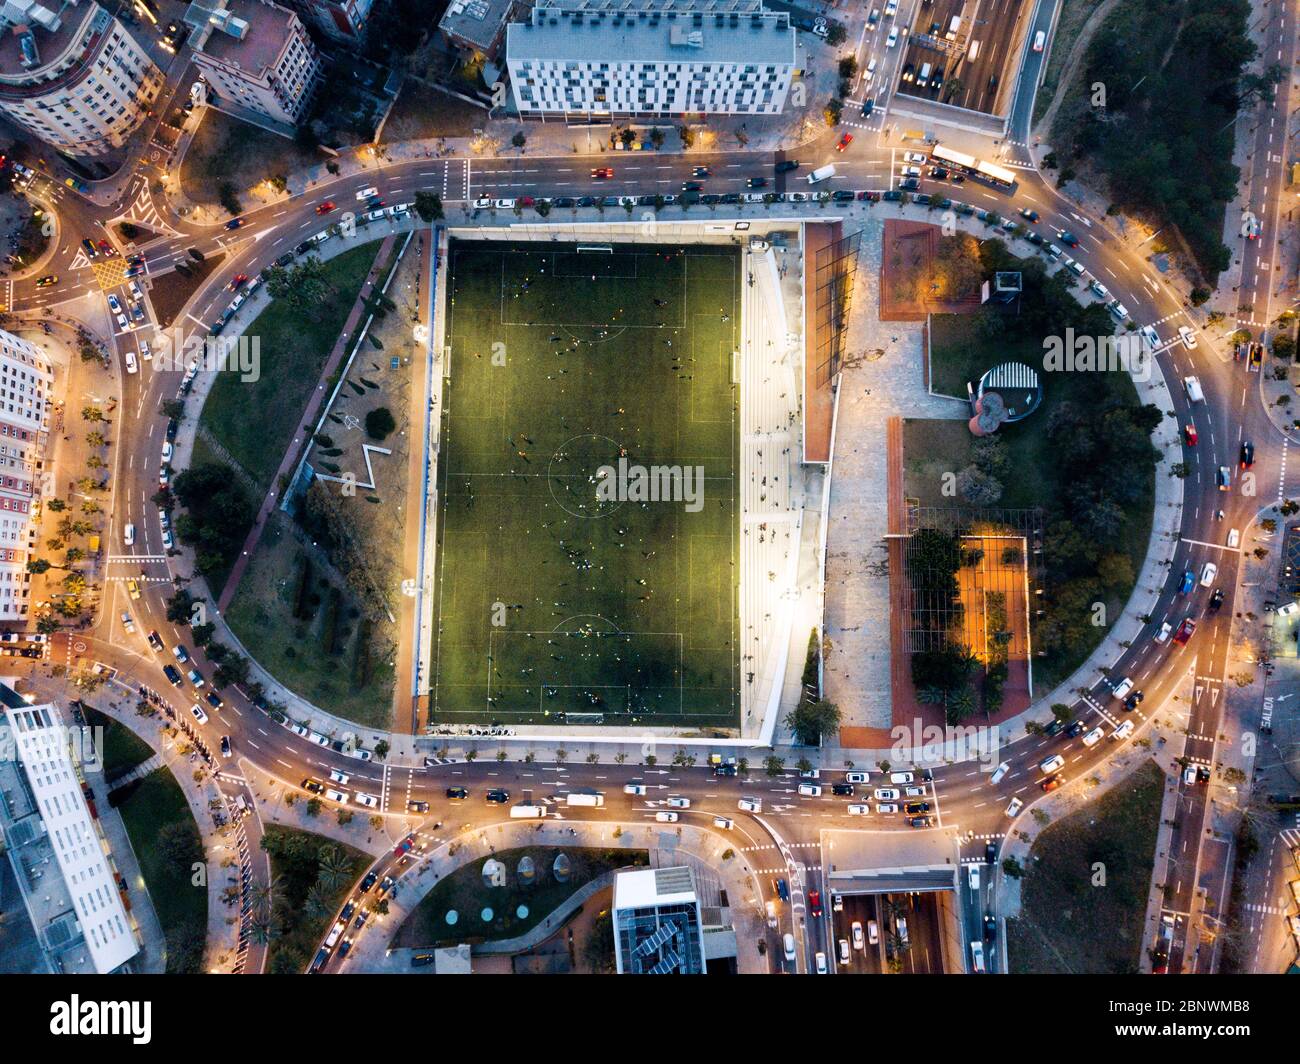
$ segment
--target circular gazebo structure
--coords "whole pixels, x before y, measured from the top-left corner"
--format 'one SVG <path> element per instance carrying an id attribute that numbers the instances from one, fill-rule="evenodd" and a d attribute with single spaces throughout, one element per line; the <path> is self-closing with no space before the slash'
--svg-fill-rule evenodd
<path id="1" fill-rule="evenodd" d="M 974 402 L 975 415 L 971 423 L 972 432 L 978 435 L 985 435 L 995 430 L 1002 423 L 1014 423 L 1031 415 L 1040 404 L 1044 395 L 1038 372 L 1022 362 L 1006 362 L 992 368 L 981 377 L 977 387 Z"/>

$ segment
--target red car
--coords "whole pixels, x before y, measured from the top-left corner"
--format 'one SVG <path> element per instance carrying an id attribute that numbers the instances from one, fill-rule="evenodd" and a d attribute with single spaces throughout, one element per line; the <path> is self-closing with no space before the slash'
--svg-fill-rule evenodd
<path id="1" fill-rule="evenodd" d="M 337 205 L 333 200 L 328 200 L 316 206 L 315 210 L 318 215 L 323 215 L 331 212 L 335 210 Z"/>
<path id="2" fill-rule="evenodd" d="M 233 292 L 237 291 L 242 285 L 248 281 L 248 275 L 241 273 L 235 275 L 230 282 L 228 286 L 229 290 Z"/>
<path id="3" fill-rule="evenodd" d="M 1043 791 L 1048 792 L 1052 791 L 1060 787 L 1063 781 L 1062 776 L 1057 774 L 1044 781 L 1041 785 Z"/>
<path id="4" fill-rule="evenodd" d="M 819 890 L 811 890 L 808 895 L 808 899 L 811 916 L 815 919 L 821 918 L 822 914 L 822 907 Z"/>
<path id="5" fill-rule="evenodd" d="M 414 835 L 412 834 L 403 839 L 394 850 L 394 854 L 399 856 L 405 854 L 411 850 L 413 846 Z"/>
<path id="6" fill-rule="evenodd" d="M 843 152 L 853 140 L 853 134 L 845 132 L 842 136 L 836 147 L 838 151 Z"/>
<path id="7" fill-rule="evenodd" d="M 1198 441 L 1198 435 L 1194 425 L 1189 423 L 1184 428 L 1184 437 L 1188 446 L 1195 446 Z"/>
<path id="8" fill-rule="evenodd" d="M 590 170 L 592 179 L 605 179 L 612 178 L 614 173 L 612 168 L 604 167 Z"/>
<path id="9" fill-rule="evenodd" d="M 1186 644 L 1194 633 L 1196 626 L 1195 622 L 1192 618 L 1188 617 L 1181 623 L 1174 636 L 1174 641 L 1180 644 Z"/>
<path id="10" fill-rule="evenodd" d="M 114 253 L 114 247 L 105 239 L 101 239 L 97 242 L 97 246 L 100 252 L 104 254 L 110 254 Z"/>

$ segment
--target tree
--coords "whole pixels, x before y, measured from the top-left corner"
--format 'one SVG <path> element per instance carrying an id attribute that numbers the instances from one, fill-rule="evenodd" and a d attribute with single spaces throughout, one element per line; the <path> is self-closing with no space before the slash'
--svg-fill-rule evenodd
<path id="1" fill-rule="evenodd" d="M 959 472 L 956 479 L 956 487 L 959 494 L 965 501 L 977 506 L 991 506 L 999 500 L 1003 493 L 1003 487 L 999 481 L 972 464 Z"/>
<path id="2" fill-rule="evenodd" d="M 374 751 L 376 758 L 382 761 L 386 759 L 388 753 L 390 748 L 389 743 L 385 740 L 380 740 L 376 743 Z"/>
<path id="3" fill-rule="evenodd" d="M 313 797 L 306 802 L 305 811 L 308 816 L 313 818 L 319 815 L 322 807 L 321 801 L 317 798 Z"/>
<path id="4" fill-rule="evenodd" d="M 290 268 L 270 266 L 264 272 L 268 294 L 277 299 L 284 299 L 292 308 L 307 309 L 324 303 L 335 292 L 327 281 L 324 264 L 318 256 L 309 256 Z"/>
<path id="5" fill-rule="evenodd" d="M 237 187 L 231 182 L 225 181 L 219 185 L 218 194 L 220 205 L 232 216 L 239 215 L 242 211 L 242 205 L 239 199 Z"/>
<path id="6" fill-rule="evenodd" d="M 1272 352 L 1275 358 L 1288 361 L 1294 358 L 1296 350 L 1296 342 L 1288 333 L 1280 332 L 1272 339 Z"/>
<path id="7" fill-rule="evenodd" d="M 206 623 L 192 626 L 191 631 L 191 637 L 196 646 L 201 648 L 206 646 L 212 642 L 215 631 L 215 624 L 212 622 L 204 622 Z"/>
<path id="8" fill-rule="evenodd" d="M 657 150 L 662 147 L 665 139 L 664 133 L 659 128 L 655 127 L 649 131 L 649 139 L 655 149 Z"/>
<path id="9" fill-rule="evenodd" d="M 173 482 L 173 493 L 187 512 L 175 521 L 176 536 L 195 550 L 197 569 L 205 575 L 222 570 L 239 550 L 255 516 L 255 507 L 242 483 L 225 464 L 213 461 L 180 472 Z"/>
<path id="10" fill-rule="evenodd" d="M 37 620 L 37 631 L 43 634 L 48 635 L 58 631 L 61 626 L 56 618 L 49 614 L 44 614 Z"/>
<path id="11" fill-rule="evenodd" d="M 51 568 L 51 563 L 47 560 L 38 558 L 29 560 L 26 564 L 26 568 L 27 572 L 34 575 L 38 575 L 47 571 Z"/>
<path id="12" fill-rule="evenodd" d="M 326 890 L 336 891 L 351 878 L 351 862 L 339 847 L 332 845 L 325 845 L 319 852 L 319 881 Z"/>
<path id="13" fill-rule="evenodd" d="M 93 405 L 89 405 L 82 408 L 81 415 L 84 420 L 93 423 L 105 421 L 103 411 L 98 407 Z"/>
<path id="14" fill-rule="evenodd" d="M 680 141 L 684 149 L 689 149 L 694 145 L 695 139 L 695 132 L 687 125 L 682 125 L 678 130 Z"/>
<path id="15" fill-rule="evenodd" d="M 845 42 L 847 34 L 845 26 L 838 22 L 832 22 L 829 27 L 826 38 L 827 44 L 832 47 L 836 47 Z"/>
<path id="16" fill-rule="evenodd" d="M 836 98 L 831 98 L 826 105 L 824 109 L 823 115 L 826 125 L 832 127 L 838 125 L 841 120 L 843 108 L 842 100 Z"/>
<path id="17" fill-rule="evenodd" d="M 802 702 L 787 714 L 784 723 L 787 728 L 794 732 L 796 739 L 801 745 L 817 745 L 823 736 L 837 732 L 841 718 L 841 713 L 836 705 L 823 699 L 813 702 Z"/>
<path id="18" fill-rule="evenodd" d="M 515 147 L 521 149 L 524 147 L 527 139 L 525 134 L 521 131 L 514 133 L 510 143 Z"/>
<path id="19" fill-rule="evenodd" d="M 850 80 L 856 76 L 858 69 L 857 58 L 853 55 L 847 55 L 840 59 L 838 65 L 838 74 L 841 79 Z"/>
<path id="20" fill-rule="evenodd" d="M 204 857 L 203 846 L 197 830 L 191 820 L 187 820 L 167 824 L 158 831 L 155 845 L 162 864 L 177 869 L 189 869 L 191 865 L 202 862 Z"/>
<path id="21" fill-rule="evenodd" d="M 56 497 L 49 500 L 46 506 L 52 512 L 61 512 L 66 510 L 68 504 L 62 499 Z"/>
<path id="22" fill-rule="evenodd" d="M 159 409 L 162 416 L 171 419 L 178 420 L 184 416 L 185 406 L 184 400 L 172 398 L 163 400 L 159 405 Z"/>
<path id="23" fill-rule="evenodd" d="M 424 222 L 429 223 L 444 218 L 444 210 L 440 196 L 435 193 L 421 190 L 416 193 L 414 203 L 414 210 Z"/>
<path id="24" fill-rule="evenodd" d="M 365 425 L 368 436 L 373 439 L 382 441 L 396 429 L 396 422 L 390 410 L 386 407 L 379 407 L 369 411 L 365 417 Z"/>
<path id="25" fill-rule="evenodd" d="M 773 777 L 779 775 L 784 771 L 785 759 L 774 755 L 769 755 L 764 760 L 764 766 L 767 775 Z"/>

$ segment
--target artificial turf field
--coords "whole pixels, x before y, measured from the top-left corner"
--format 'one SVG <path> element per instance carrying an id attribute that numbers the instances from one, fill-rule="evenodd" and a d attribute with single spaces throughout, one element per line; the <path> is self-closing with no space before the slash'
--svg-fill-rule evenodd
<path id="1" fill-rule="evenodd" d="M 432 658 L 430 721 L 456 723 L 736 726 L 739 718 L 737 539 L 739 387 L 732 380 L 739 333 L 739 255 L 720 247 L 615 246 L 612 254 L 577 252 L 575 245 L 458 242 L 450 250 L 446 373 L 437 482 L 436 625 Z M 601 466 L 618 466 L 620 457 L 637 466 L 703 467 L 700 503 L 597 499 Z"/>

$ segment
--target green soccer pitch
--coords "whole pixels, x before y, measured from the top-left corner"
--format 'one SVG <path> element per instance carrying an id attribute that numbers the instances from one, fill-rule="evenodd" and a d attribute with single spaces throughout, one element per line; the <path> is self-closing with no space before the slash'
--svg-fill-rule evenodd
<path id="1" fill-rule="evenodd" d="M 577 251 L 578 245 L 454 242 L 449 257 L 446 375 L 439 450 L 435 606 L 429 721 L 436 723 L 661 725 L 732 727 L 739 725 L 738 597 L 738 383 L 732 367 L 739 336 L 740 260 L 733 248 L 615 244 L 611 250 Z"/>

